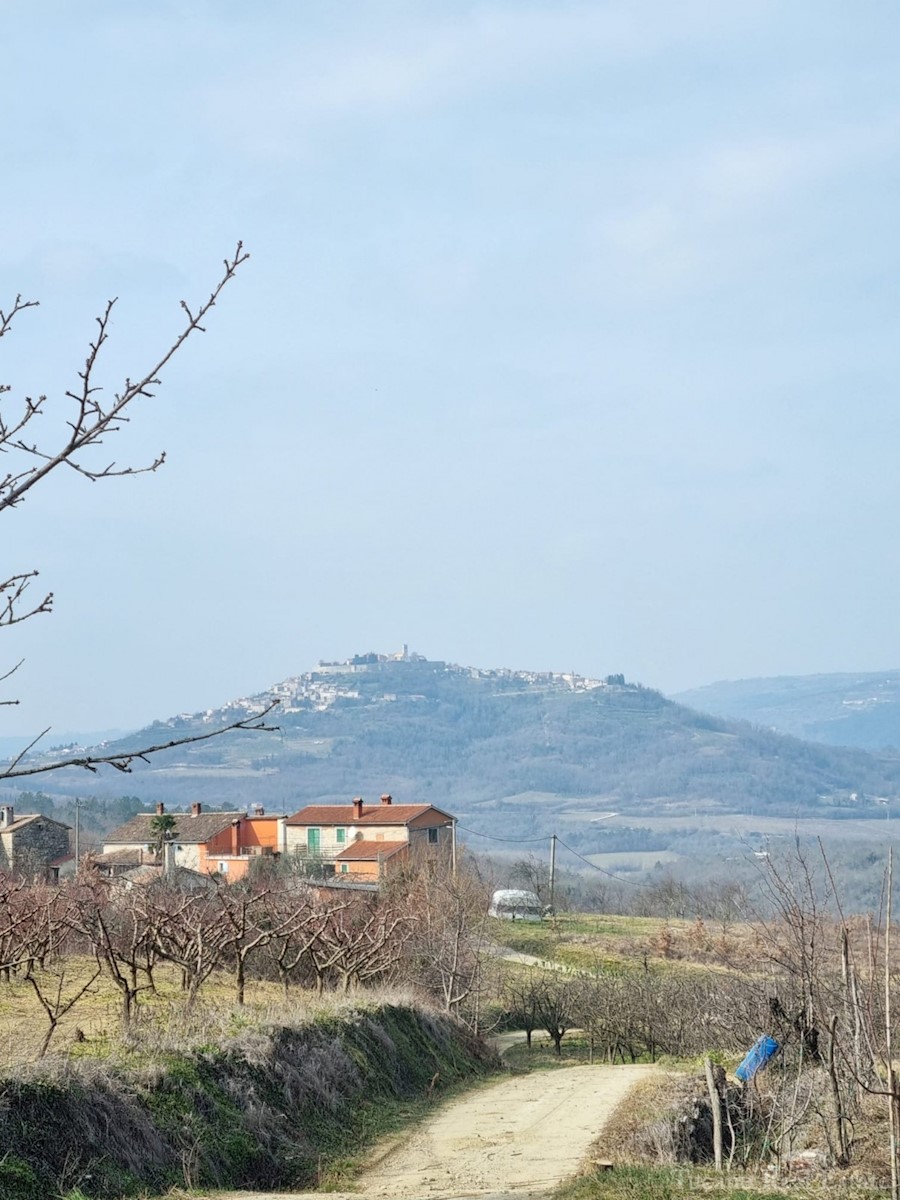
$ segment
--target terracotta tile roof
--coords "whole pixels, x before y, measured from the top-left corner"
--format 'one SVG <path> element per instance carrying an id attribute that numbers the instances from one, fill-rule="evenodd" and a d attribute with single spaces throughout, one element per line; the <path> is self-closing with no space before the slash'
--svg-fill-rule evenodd
<path id="1" fill-rule="evenodd" d="M 337 855 L 335 861 L 377 861 L 379 857 L 386 859 L 403 850 L 407 849 L 408 842 L 376 841 L 361 840 L 352 843 Z"/>
<path id="2" fill-rule="evenodd" d="M 193 817 L 190 813 L 170 813 L 177 820 L 170 839 L 174 842 L 204 844 L 230 826 L 235 819 L 247 820 L 246 811 L 203 813 Z M 151 844 L 154 840 L 151 823 L 156 814 L 141 813 L 103 837 L 104 844 Z"/>
<path id="3" fill-rule="evenodd" d="M 452 819 L 449 815 L 429 804 L 402 805 L 396 804 L 378 804 L 363 805 L 362 816 L 356 816 L 353 805 L 310 805 L 298 811 L 287 819 L 287 825 L 357 825 L 406 825 L 414 819 L 426 813 L 432 813 L 448 822 Z"/>

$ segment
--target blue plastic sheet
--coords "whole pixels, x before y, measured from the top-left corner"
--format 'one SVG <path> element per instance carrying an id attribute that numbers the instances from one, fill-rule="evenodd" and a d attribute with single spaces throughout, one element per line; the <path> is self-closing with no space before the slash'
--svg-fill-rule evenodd
<path id="1" fill-rule="evenodd" d="M 779 1043 L 769 1036 L 763 1035 L 756 1041 L 735 1072 L 736 1077 L 743 1082 L 749 1082 L 759 1070 L 764 1069 L 769 1061 L 779 1048 Z"/>

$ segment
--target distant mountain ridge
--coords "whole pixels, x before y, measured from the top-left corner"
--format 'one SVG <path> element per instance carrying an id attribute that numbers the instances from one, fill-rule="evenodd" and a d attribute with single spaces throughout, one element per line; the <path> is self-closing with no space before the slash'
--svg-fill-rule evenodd
<path id="1" fill-rule="evenodd" d="M 900 750 L 900 669 L 867 673 L 841 673 L 722 681 L 676 694 L 672 700 L 717 716 L 743 720 L 812 741 L 875 750 Z"/>
<path id="2" fill-rule="evenodd" d="M 426 801 L 454 811 L 468 827 L 498 836 L 540 834 L 566 820 L 583 827 L 599 813 L 613 809 L 627 818 L 744 812 L 866 816 L 900 797 L 900 757 L 811 744 L 745 724 L 699 713 L 616 674 L 601 680 L 578 675 L 460 667 L 405 652 L 399 655 L 361 655 L 286 679 L 265 692 L 196 714 L 180 714 L 113 744 L 118 751 L 201 731 L 262 711 L 272 698 L 281 702 L 277 733 L 235 733 L 153 756 L 149 764 L 138 764 L 127 786 L 147 799 L 235 806 L 259 802 L 271 810 L 293 811 L 306 803 L 339 801 L 391 792 L 399 802 Z M 67 791 L 85 790 L 85 774 L 69 771 L 53 777 L 54 786 Z M 121 793 L 122 778 L 92 777 L 90 790 Z"/>

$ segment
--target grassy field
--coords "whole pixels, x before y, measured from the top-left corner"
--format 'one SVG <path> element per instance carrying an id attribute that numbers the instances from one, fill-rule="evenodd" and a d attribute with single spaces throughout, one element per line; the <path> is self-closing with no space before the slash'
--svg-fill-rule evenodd
<path id="1" fill-rule="evenodd" d="M 62 1017 L 49 1048 L 49 1052 L 69 1053 L 77 1057 L 91 1056 L 106 1057 L 117 1047 L 121 1026 L 121 1004 L 118 991 L 105 974 L 94 979 L 88 990 L 67 1014 Z M 8 1073 L 19 1065 L 36 1060 L 48 1026 L 48 1020 L 32 987 L 24 982 L 15 980 L 9 984 L 0 983 L 0 1075 Z M 137 1016 L 164 1021 L 184 1007 L 184 994 L 180 986 L 180 975 L 174 968 L 159 967 L 154 974 L 156 990 L 141 992 Z M 63 1004 L 79 992 L 95 973 L 93 958 L 68 958 L 63 973 L 46 973 L 40 978 L 46 995 L 55 1002 L 58 994 Z M 234 1009 L 234 991 L 229 976 L 221 975 L 210 978 L 202 990 L 198 1011 L 210 1014 L 232 1013 Z M 283 990 L 275 983 L 253 982 L 247 986 L 247 1013 L 263 1013 L 284 1007 Z"/>
<path id="2" fill-rule="evenodd" d="M 553 920 L 538 924 L 491 921 L 491 936 L 496 942 L 516 950 L 580 970 L 623 967 L 632 964 L 664 961 L 658 949 L 665 932 L 690 944 L 691 922 L 665 922 L 656 918 L 563 913 Z M 105 974 L 95 978 L 84 995 L 60 1021 L 49 1050 L 81 1056 L 103 1056 L 111 1053 L 121 1028 L 121 1005 L 118 991 Z M 0 983 L 0 1075 L 23 1063 L 35 1060 L 48 1027 L 47 1018 L 31 986 L 17 979 L 9 984 Z M 163 1019 L 184 1006 L 178 970 L 161 965 L 154 973 L 155 990 L 140 993 L 138 1015 Z M 41 979 L 46 994 L 55 1002 L 57 993 L 63 1004 L 89 982 L 96 969 L 92 958 L 67 959 L 63 974 L 51 973 Z M 234 1009 L 234 993 L 230 977 L 219 973 L 205 983 L 200 996 L 201 1010 L 215 1014 L 231 1014 Z M 247 984 L 246 1012 L 275 1011 L 283 1007 L 283 992 L 276 983 L 252 981 Z"/>
<path id="3" fill-rule="evenodd" d="M 793 1183 L 780 1187 L 767 1180 L 723 1175 L 696 1167 L 638 1167 L 631 1166 L 591 1171 L 565 1183 L 553 1193 L 553 1200 L 684 1200 L 688 1197 L 700 1197 L 706 1200 L 789 1200 L 883 1200 L 886 1191 L 852 1182 Z"/>
<path id="4" fill-rule="evenodd" d="M 612 969 L 634 965 L 665 967 L 672 970 L 700 966 L 705 969 L 726 967 L 732 969 L 752 963 L 756 939 L 756 930 L 745 924 L 625 916 L 562 913 L 541 923 L 509 922 L 491 922 L 491 935 L 496 942 L 513 950 L 580 970 Z"/>

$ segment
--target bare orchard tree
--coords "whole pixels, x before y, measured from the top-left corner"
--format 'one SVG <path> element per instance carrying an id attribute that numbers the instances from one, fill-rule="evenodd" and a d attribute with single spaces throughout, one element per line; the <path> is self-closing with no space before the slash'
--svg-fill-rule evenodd
<path id="1" fill-rule="evenodd" d="M 348 906 L 338 902 L 332 908 L 329 921 L 323 927 L 319 938 L 312 947 L 312 955 L 320 984 L 324 974 L 323 963 L 327 966 L 342 990 L 346 992 L 353 986 L 361 986 L 376 980 L 389 981 L 395 973 L 416 919 L 405 904 L 398 898 L 358 894 Z"/>
<path id="2" fill-rule="evenodd" d="M 336 908 L 340 906 L 350 907 L 352 896 L 327 904 L 320 900 L 314 888 L 295 883 L 272 891 L 266 897 L 267 914 L 266 919 L 274 932 L 268 945 L 266 957 L 269 969 L 277 975 L 287 997 L 292 983 L 307 976 L 311 979 L 316 971 L 313 950 L 321 940 Z"/>
<path id="3" fill-rule="evenodd" d="M 532 1047 L 532 1036 L 535 1029 L 540 1028 L 541 1006 L 543 987 L 543 970 L 532 967 L 523 967 L 517 964 L 513 967 L 508 967 L 503 974 L 500 997 L 504 1008 L 517 1027 L 525 1031 L 527 1049 Z"/>
<path id="4" fill-rule="evenodd" d="M 165 451 L 142 465 L 120 464 L 97 453 L 129 421 L 138 401 L 154 396 L 164 370 L 192 334 L 204 331 L 204 323 L 222 292 L 248 257 L 240 241 L 206 300 L 192 307 L 182 300 L 183 323 L 179 333 L 133 376 L 128 374 L 116 389 L 107 393 L 98 379 L 116 300 L 109 300 L 99 318 L 76 384 L 65 393 L 64 406 L 59 408 L 44 393 L 13 398 L 11 385 L 0 383 L 0 449 L 4 457 L 5 474 L 0 475 L 0 512 L 22 505 L 31 491 L 62 467 L 92 482 L 156 471 L 165 462 Z M 128 772 L 133 761 L 163 749 L 205 739 L 231 729 L 263 729 L 263 715 L 239 720 L 221 729 L 120 754 L 79 756 L 28 767 L 22 760 L 48 730 L 44 730 L 0 774 L 0 778 L 14 778 L 75 765 L 94 771 L 101 763 Z M 30 563 L 0 571 L 0 627 L 15 625 L 53 609 L 53 592 L 31 591 L 39 573 Z M 9 309 L 0 309 L 0 340 L 8 334 L 24 313 L 37 307 L 37 302 L 17 296 Z M 10 665 L 0 679 L 8 680 L 22 663 Z M 0 704 L 17 704 L 17 699 L 5 699 Z"/>
<path id="5" fill-rule="evenodd" d="M 72 920 L 72 899 L 68 891 L 34 884 L 30 889 L 33 902 L 25 937 L 25 981 L 31 988 L 45 1015 L 47 1026 L 37 1057 L 44 1056 L 61 1021 L 90 991 L 102 971 L 99 965 L 85 975 L 79 969 L 73 953 L 81 947 L 70 945 L 76 936 Z"/>
<path id="6" fill-rule="evenodd" d="M 140 992 L 152 989 L 152 967 L 155 949 L 150 926 L 135 893 L 122 891 L 112 896 L 109 881 L 86 874 L 68 888 L 71 899 L 71 927 L 81 935 L 90 947 L 97 964 L 120 992 L 122 1024 L 126 1026 L 131 1022 Z"/>
<path id="7" fill-rule="evenodd" d="M 217 878 L 215 890 L 211 893 L 219 931 L 218 944 L 224 964 L 232 970 L 234 980 L 236 1005 L 242 1006 L 245 1002 L 247 967 L 252 955 L 266 946 L 281 929 L 268 920 L 271 910 L 267 904 L 271 890 L 257 888 L 242 881 L 232 884 L 223 884 Z"/>
<path id="8" fill-rule="evenodd" d="M 151 940 L 156 959 L 167 962 L 180 969 L 188 1009 L 192 1008 L 202 985 L 213 972 L 224 965 L 221 915 L 215 898 L 207 890 L 192 892 L 182 891 L 161 880 L 141 889 L 136 901 Z"/>
<path id="9" fill-rule="evenodd" d="M 464 860 L 456 874 L 447 864 L 430 864 L 410 879 L 406 902 L 417 918 L 406 952 L 404 966 L 409 981 L 423 987 L 441 1003 L 445 1011 L 461 1018 L 477 1033 L 480 1023 L 480 1012 L 491 955 L 487 933 L 489 891 Z"/>

